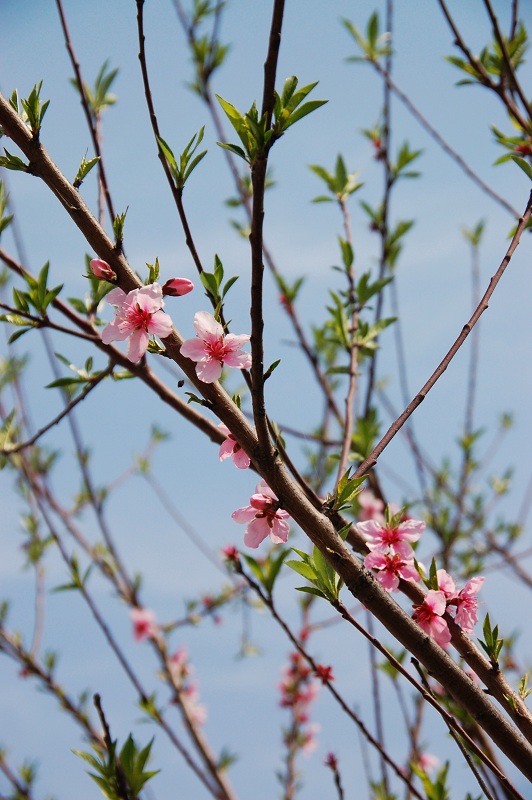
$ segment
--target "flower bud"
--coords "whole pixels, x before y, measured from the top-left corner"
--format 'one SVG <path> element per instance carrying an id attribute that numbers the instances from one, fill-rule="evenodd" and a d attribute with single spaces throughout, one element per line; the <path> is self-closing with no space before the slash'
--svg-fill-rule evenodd
<path id="1" fill-rule="evenodd" d="M 165 296 L 182 296 L 190 292 L 194 289 L 194 285 L 190 280 L 183 278 L 174 278 L 167 281 L 162 288 L 163 294 Z"/>
<path id="2" fill-rule="evenodd" d="M 253 494 L 250 499 L 250 505 L 255 509 L 262 512 L 266 512 L 271 510 L 273 506 L 273 499 L 263 494 Z"/>
<path id="3" fill-rule="evenodd" d="M 90 266 L 92 273 L 96 278 L 109 281 L 116 281 L 117 276 L 108 263 L 101 259 L 97 258 L 90 261 Z"/>

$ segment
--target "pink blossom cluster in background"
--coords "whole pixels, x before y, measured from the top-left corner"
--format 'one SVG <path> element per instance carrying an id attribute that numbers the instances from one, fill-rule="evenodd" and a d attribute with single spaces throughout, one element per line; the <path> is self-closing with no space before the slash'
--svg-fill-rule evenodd
<path id="1" fill-rule="evenodd" d="M 174 685 L 178 688 L 180 697 L 182 702 L 185 707 L 192 722 L 198 725 L 204 724 L 207 719 L 207 708 L 199 702 L 199 688 L 197 680 L 193 677 L 194 669 L 189 660 L 188 652 L 184 644 L 170 656 L 168 660 L 168 666 Z"/>
<path id="2" fill-rule="evenodd" d="M 312 671 L 298 651 L 293 651 L 289 657 L 289 664 L 282 669 L 282 679 L 279 685 L 281 707 L 291 709 L 292 717 L 290 728 L 286 729 L 284 733 L 285 744 L 289 747 L 295 745 L 305 754 L 310 754 L 317 746 L 316 734 L 319 730 L 319 724 L 310 722 L 310 706 L 316 698 L 319 692 L 320 684 L 313 677 Z"/>
<path id="3" fill-rule="evenodd" d="M 143 640 L 156 637 L 158 632 L 158 626 L 156 622 L 154 613 L 148 609 L 135 607 L 130 610 L 130 617 L 133 623 L 133 634 L 136 641 L 143 641 Z"/>

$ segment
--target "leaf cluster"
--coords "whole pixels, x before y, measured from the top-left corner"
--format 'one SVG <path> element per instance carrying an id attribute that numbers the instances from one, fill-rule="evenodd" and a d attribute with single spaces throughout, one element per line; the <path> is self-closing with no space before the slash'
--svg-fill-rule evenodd
<path id="1" fill-rule="evenodd" d="M 189 176 L 206 154 L 207 150 L 201 152 L 194 156 L 196 150 L 204 137 L 204 126 L 192 137 L 179 157 L 179 166 L 173 152 L 169 146 L 163 138 L 158 136 L 157 139 L 160 149 L 172 175 L 177 189 L 182 190 Z"/>
<path id="2" fill-rule="evenodd" d="M 318 548 L 314 547 L 311 555 L 297 549 L 292 548 L 302 561 L 291 560 L 286 562 L 288 566 L 311 583 L 311 586 L 297 587 L 297 590 L 306 593 L 325 599 L 332 603 L 338 602 L 339 594 L 344 583 L 332 566 Z M 348 525 L 344 532 L 347 536 Z"/>
<path id="3" fill-rule="evenodd" d="M 234 144 L 217 142 L 219 146 L 230 151 L 252 165 L 259 156 L 263 158 L 276 141 L 284 134 L 287 129 L 301 119 L 327 102 L 322 100 L 311 101 L 303 103 L 308 94 L 315 88 L 317 82 L 305 86 L 296 91 L 298 83 L 297 77 L 291 76 L 286 80 L 281 94 L 274 92 L 275 98 L 272 123 L 269 125 L 267 113 L 260 115 L 255 101 L 244 115 L 230 103 L 218 95 L 215 95 L 238 136 L 242 146 Z"/>
<path id="4" fill-rule="evenodd" d="M 149 757 L 153 739 L 140 751 L 130 733 L 118 756 L 116 750 L 117 740 L 111 742 L 109 749 L 105 751 L 98 745 L 93 745 L 96 756 L 86 752 L 75 750 L 73 752 L 87 762 L 94 771 L 88 773 L 98 785 L 105 797 L 109 800 L 136 800 L 146 783 L 161 770 L 148 771 L 144 769 Z"/>
<path id="5" fill-rule="evenodd" d="M 528 47 L 528 39 L 527 32 L 522 22 L 512 38 L 502 35 L 502 39 L 510 65 L 510 70 L 499 41 L 495 39 L 490 46 L 484 47 L 477 58 L 473 59 L 473 63 L 460 57 L 449 56 L 445 59 L 471 77 L 460 81 L 456 85 L 464 85 L 478 83 L 486 85 L 485 73 L 498 78 L 501 85 L 508 81 L 513 86 L 515 72 L 524 62 L 524 55 Z"/>
<path id="6" fill-rule="evenodd" d="M 105 109 L 116 103 L 116 95 L 110 92 L 111 87 L 115 80 L 119 72 L 118 68 L 112 70 L 108 70 L 109 60 L 106 60 L 100 69 L 95 79 L 94 88 L 89 87 L 85 82 L 83 85 L 83 92 L 89 107 L 93 121 L 97 120 Z M 75 89 L 81 94 L 77 78 L 72 78 L 71 82 Z"/>
<path id="7" fill-rule="evenodd" d="M 49 262 L 47 262 L 41 270 L 36 278 L 25 272 L 21 273 L 28 287 L 28 292 L 13 287 L 13 297 L 16 308 L 22 312 L 21 316 L 9 314 L 0 316 L 2 320 L 22 328 L 10 336 L 9 343 L 13 342 L 29 330 L 39 325 L 36 321 L 25 319 L 23 315 L 30 315 L 33 308 L 42 319 L 47 319 L 47 308 L 58 295 L 63 287 L 63 283 L 51 289 L 47 289 Z"/>
<path id="8" fill-rule="evenodd" d="M 499 632 L 498 625 L 492 628 L 489 614 L 486 614 L 483 626 L 483 632 L 485 641 L 478 639 L 481 646 L 488 656 L 493 667 L 498 669 L 498 661 L 500 652 L 504 644 L 504 639 L 499 639 L 498 636 Z"/>
<path id="9" fill-rule="evenodd" d="M 13 218 L 13 215 L 5 214 L 9 206 L 9 196 L 4 187 L 4 183 L 0 179 L 0 235 L 10 224 Z"/>
<path id="10" fill-rule="evenodd" d="M 338 155 L 336 162 L 334 174 L 319 165 L 310 165 L 310 169 L 325 182 L 332 197 L 325 195 L 321 195 L 313 199 L 313 203 L 324 202 L 330 202 L 335 199 L 341 204 L 345 203 L 348 197 L 364 185 L 357 180 L 357 173 L 348 173 L 342 156 Z"/>
<path id="11" fill-rule="evenodd" d="M 381 58 L 391 54 L 390 39 L 390 34 L 386 32 L 380 34 L 380 23 L 378 13 L 374 11 L 367 23 L 365 37 L 353 23 L 346 19 L 342 19 L 342 23 L 348 32 L 359 46 L 365 55 L 361 56 L 351 56 L 347 60 L 353 62 L 367 61 L 376 62 Z"/>
<path id="12" fill-rule="evenodd" d="M 217 254 L 215 254 L 214 261 L 214 269 L 212 273 L 204 271 L 200 274 L 200 279 L 206 291 L 206 296 L 212 300 L 214 307 L 214 317 L 219 320 L 225 296 L 229 290 L 238 279 L 239 276 L 232 276 L 223 285 L 224 273 L 223 265 Z"/>
<path id="13" fill-rule="evenodd" d="M 276 579 L 286 558 L 291 550 L 287 548 L 276 549 L 270 551 L 266 557 L 259 562 L 251 556 L 242 553 L 242 556 L 250 568 L 253 574 L 260 584 L 265 590 L 268 596 L 271 597 Z"/>

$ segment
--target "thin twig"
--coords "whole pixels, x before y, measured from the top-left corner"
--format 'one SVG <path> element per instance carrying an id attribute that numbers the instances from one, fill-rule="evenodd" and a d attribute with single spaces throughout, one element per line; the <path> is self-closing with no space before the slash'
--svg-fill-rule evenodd
<path id="1" fill-rule="evenodd" d="M 359 477 L 365 474 L 375 466 L 379 457 L 407 420 L 422 402 L 449 365 L 484 311 L 488 308 L 489 302 L 499 281 L 508 265 L 520 241 L 521 236 L 526 227 L 532 212 L 532 193 L 531 193 L 524 213 L 520 220 L 507 252 L 498 269 L 492 278 L 488 287 L 475 311 L 450 349 L 431 376 L 405 410 L 392 425 L 371 453 L 358 468 L 353 477 Z"/>
<path id="2" fill-rule="evenodd" d="M 507 211 L 515 218 L 519 218 L 519 212 L 515 209 L 503 198 L 498 194 L 475 173 L 467 163 L 428 121 L 426 118 L 412 102 L 401 90 L 379 63 L 371 61 L 371 64 L 384 79 L 394 93 L 412 115 L 440 147 L 481 190 Z"/>
<path id="3" fill-rule="evenodd" d="M 490 0 L 483 0 L 488 14 L 492 23 L 494 36 L 498 43 L 502 53 L 511 83 L 509 87 L 511 91 L 517 92 L 518 96 L 529 119 L 532 119 L 532 108 L 517 78 L 516 73 L 511 61 L 505 41 L 500 29 L 497 18 L 493 10 Z"/>
<path id="4" fill-rule="evenodd" d="M 109 215 L 112 222 L 115 218 L 115 214 L 105 170 L 100 143 L 100 137 L 97 121 L 94 121 L 87 98 L 85 90 L 85 85 L 82 76 L 80 67 L 70 37 L 65 15 L 62 4 L 62 0 L 56 0 L 56 3 L 65 39 L 65 43 L 75 75 L 82 106 L 87 122 L 96 155 L 99 159 L 98 164 L 100 192 L 104 193 Z M 102 225 L 101 214 L 101 202 L 99 198 L 100 222 Z"/>
<path id="5" fill-rule="evenodd" d="M 497 94 L 506 107 L 510 114 L 524 131 L 528 133 L 532 133 L 532 122 L 523 116 L 511 97 L 508 96 L 503 85 L 495 83 L 486 69 L 479 59 L 474 57 L 466 44 L 449 12 L 444 0 L 438 0 L 441 9 L 455 38 L 455 44 L 462 52 L 473 69 L 477 74 L 480 83 Z"/>
<path id="6" fill-rule="evenodd" d="M 405 782 L 411 792 L 419 800 L 423 799 L 416 789 L 405 777 L 402 769 L 386 752 L 379 741 L 373 737 L 360 718 L 336 690 L 329 680 L 324 685 L 343 710 L 357 726 L 367 741 L 372 745 L 400 779 Z M 265 593 L 259 584 L 244 571 L 239 560 L 234 564 L 236 572 L 242 576 L 253 591 L 259 596 L 274 618 L 299 653 L 303 656 L 315 673 L 319 665 L 308 652 L 277 611 L 272 596 Z"/>
<path id="7" fill-rule="evenodd" d="M 97 385 L 112 373 L 114 366 L 115 365 L 111 364 L 97 375 L 88 379 L 86 388 L 78 396 L 68 403 L 60 413 L 46 425 L 40 429 L 32 436 L 28 439 L 19 443 L 0 448 L 0 454 L 9 456 L 31 446 L 48 431 L 63 419 L 70 414 L 73 409 L 88 396 Z"/>
<path id="8" fill-rule="evenodd" d="M 263 235 L 264 199 L 268 153 L 268 149 L 258 152 L 251 165 L 251 175 L 253 191 L 250 240 L 252 269 L 251 280 L 251 303 L 250 307 L 251 327 L 251 344 L 252 360 L 251 371 L 253 416 L 258 440 L 258 452 L 252 456 L 263 466 L 272 461 L 274 456 L 267 423 L 264 394 L 263 291 Z M 266 129 L 270 129 L 275 100 L 274 92 L 284 8 L 284 0 L 275 0 L 273 10 L 268 51 L 264 67 L 264 89 L 261 115 L 266 115 L 267 120 Z"/>

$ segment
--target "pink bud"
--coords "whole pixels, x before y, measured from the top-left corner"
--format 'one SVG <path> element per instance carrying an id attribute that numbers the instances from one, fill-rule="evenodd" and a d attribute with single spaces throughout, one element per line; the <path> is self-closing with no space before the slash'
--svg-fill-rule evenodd
<path id="1" fill-rule="evenodd" d="M 190 292 L 194 289 L 194 285 L 190 280 L 183 278 L 174 278 L 167 281 L 162 288 L 163 296 L 182 296 Z"/>
<path id="2" fill-rule="evenodd" d="M 117 278 L 117 276 L 108 263 L 101 259 L 97 258 L 90 261 L 90 267 L 92 272 L 95 277 L 101 279 L 109 281 L 115 281 Z"/>
<path id="3" fill-rule="evenodd" d="M 263 494 L 253 494 L 250 499 L 250 505 L 255 509 L 261 512 L 265 512 L 270 510 L 272 508 L 273 502 L 272 498 L 267 496 Z"/>

